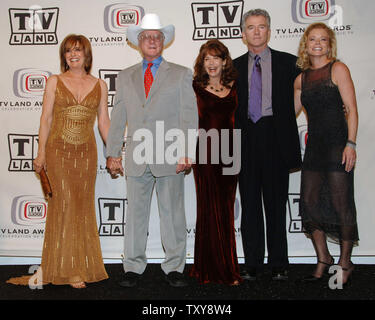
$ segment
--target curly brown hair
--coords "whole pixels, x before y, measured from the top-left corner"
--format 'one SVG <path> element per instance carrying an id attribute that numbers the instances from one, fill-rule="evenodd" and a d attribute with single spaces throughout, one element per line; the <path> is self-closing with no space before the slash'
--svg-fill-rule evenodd
<path id="1" fill-rule="evenodd" d="M 226 63 L 221 75 L 221 84 L 227 88 L 231 88 L 230 83 L 237 78 L 237 73 L 235 69 L 228 49 L 223 43 L 216 39 L 211 39 L 201 46 L 198 57 L 196 59 L 194 67 L 194 81 L 203 88 L 207 87 L 209 81 L 209 77 L 204 67 L 204 60 L 207 55 L 208 54 L 219 57 L 223 60 L 226 60 Z"/>

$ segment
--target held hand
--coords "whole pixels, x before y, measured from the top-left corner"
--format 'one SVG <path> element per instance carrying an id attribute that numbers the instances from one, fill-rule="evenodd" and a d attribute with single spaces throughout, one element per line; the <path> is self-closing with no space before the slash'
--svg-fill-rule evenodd
<path id="1" fill-rule="evenodd" d="M 349 110 L 348 105 L 347 107 L 344 103 L 343 105 L 343 111 L 345 115 L 345 117 L 347 117 L 349 113 Z"/>
<path id="2" fill-rule="evenodd" d="M 46 164 L 45 155 L 43 154 L 38 153 L 37 157 L 35 158 L 33 162 L 34 166 L 35 172 L 39 174 L 43 167 L 46 171 Z"/>
<path id="3" fill-rule="evenodd" d="M 111 175 L 115 177 L 119 174 L 123 176 L 124 174 L 124 170 L 122 164 L 122 158 L 120 157 L 118 158 L 108 157 L 106 163 L 106 167 Z"/>
<path id="4" fill-rule="evenodd" d="M 185 173 L 191 169 L 192 165 L 192 161 L 191 159 L 186 157 L 187 158 L 180 158 L 177 165 L 176 170 L 176 172 L 177 174 L 181 172 L 185 171 Z"/>
<path id="5" fill-rule="evenodd" d="M 354 168 L 356 161 L 356 152 L 352 147 L 348 146 L 346 146 L 343 152 L 342 159 L 342 164 L 346 163 L 345 164 L 345 171 L 349 172 Z"/>

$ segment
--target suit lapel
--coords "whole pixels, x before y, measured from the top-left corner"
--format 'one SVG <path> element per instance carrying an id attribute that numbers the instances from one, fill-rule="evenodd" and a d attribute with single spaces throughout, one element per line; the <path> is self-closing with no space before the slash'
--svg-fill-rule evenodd
<path id="1" fill-rule="evenodd" d="M 141 102 L 144 103 L 146 98 L 145 95 L 144 85 L 143 76 L 143 72 L 142 63 L 140 63 L 134 71 L 131 77 L 132 77 L 134 86 L 134 89 L 137 94 Z"/>
<path id="2" fill-rule="evenodd" d="M 153 95 L 157 94 L 158 91 L 163 83 L 167 78 L 168 74 L 168 71 L 170 67 L 168 63 L 168 62 L 163 59 L 157 71 L 152 85 L 148 96 L 147 101 L 151 99 Z"/>
<path id="3" fill-rule="evenodd" d="M 275 50 L 271 49 L 269 50 L 271 50 L 272 78 L 272 108 L 274 113 L 277 108 L 278 103 L 275 102 L 279 101 L 276 99 L 281 96 L 279 96 L 280 85 L 283 85 L 281 84 L 279 79 L 280 75 L 280 70 L 281 62 L 279 58 L 279 56 Z"/>
<path id="4" fill-rule="evenodd" d="M 241 59 L 239 73 L 239 82 L 241 86 L 240 91 L 241 89 L 242 95 L 241 93 L 242 99 L 242 103 L 239 104 L 243 106 L 241 112 L 243 116 L 241 116 L 245 119 L 247 118 L 248 102 L 248 93 L 249 95 L 248 88 L 249 87 L 248 80 L 248 52 L 241 57 Z"/>

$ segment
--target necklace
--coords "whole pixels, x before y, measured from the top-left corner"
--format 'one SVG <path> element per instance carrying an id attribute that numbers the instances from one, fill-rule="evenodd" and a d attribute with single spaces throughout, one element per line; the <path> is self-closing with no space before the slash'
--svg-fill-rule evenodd
<path id="1" fill-rule="evenodd" d="M 224 87 L 220 87 L 219 89 L 214 88 L 211 84 L 210 89 L 215 91 L 216 92 L 222 92 L 224 89 Z"/>

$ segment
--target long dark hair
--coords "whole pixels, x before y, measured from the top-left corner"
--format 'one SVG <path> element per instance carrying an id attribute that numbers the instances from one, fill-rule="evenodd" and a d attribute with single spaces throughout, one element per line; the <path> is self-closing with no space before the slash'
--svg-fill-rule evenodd
<path id="1" fill-rule="evenodd" d="M 228 49 L 223 43 L 216 39 L 212 39 L 207 41 L 206 43 L 201 46 L 199 54 L 195 61 L 194 72 L 194 79 L 200 86 L 204 88 L 208 86 L 209 77 L 204 67 L 204 60 L 207 55 L 208 54 L 219 57 L 223 60 L 226 60 L 226 64 L 223 68 L 221 78 L 221 84 L 226 87 L 230 89 L 230 83 L 237 78 L 237 72 L 233 66 L 233 62 Z"/>

